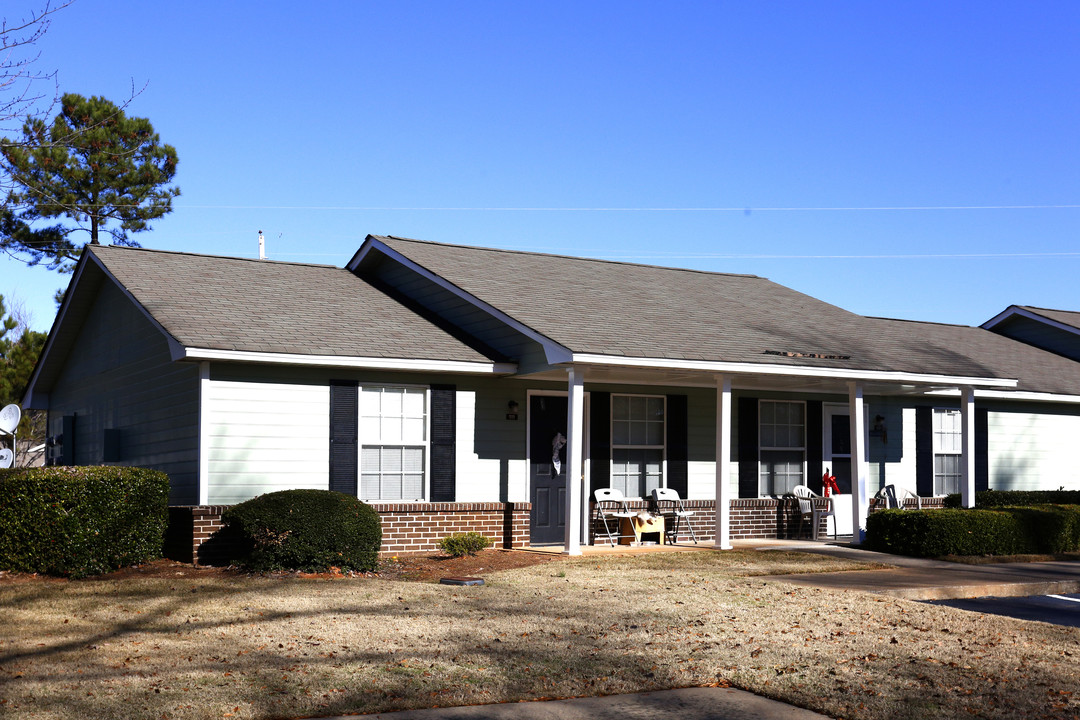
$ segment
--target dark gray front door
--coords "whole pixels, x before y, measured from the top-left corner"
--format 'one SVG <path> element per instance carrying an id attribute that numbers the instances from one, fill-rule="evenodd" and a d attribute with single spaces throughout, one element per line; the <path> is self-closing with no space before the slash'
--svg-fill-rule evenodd
<path id="1" fill-rule="evenodd" d="M 530 434 L 530 500 L 532 504 L 530 519 L 530 540 L 532 544 L 556 543 L 564 541 L 566 486 L 566 475 L 567 397 L 533 396 L 530 400 L 529 410 Z"/>

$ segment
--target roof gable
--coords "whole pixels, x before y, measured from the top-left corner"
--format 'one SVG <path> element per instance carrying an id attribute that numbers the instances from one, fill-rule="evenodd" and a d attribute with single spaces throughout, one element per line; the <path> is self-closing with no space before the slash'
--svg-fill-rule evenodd
<path id="1" fill-rule="evenodd" d="M 1014 305 L 980 326 L 993 332 L 1013 339 L 1075 360 L 1080 362 L 1080 312 L 1075 312 Z"/>
<path id="2" fill-rule="evenodd" d="M 494 360 L 345 270 L 331 266 L 244 259 L 95 245 L 90 251 L 129 294 L 181 347 L 232 351 L 307 355 L 417 359 L 488 363 Z"/>

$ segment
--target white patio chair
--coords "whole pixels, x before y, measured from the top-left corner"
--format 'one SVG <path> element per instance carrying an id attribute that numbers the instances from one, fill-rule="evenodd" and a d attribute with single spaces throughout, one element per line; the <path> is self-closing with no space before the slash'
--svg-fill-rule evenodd
<path id="1" fill-rule="evenodd" d="M 813 540 L 818 540 L 820 519 L 832 516 L 834 520 L 834 540 L 837 536 L 835 518 L 835 508 L 831 497 L 823 497 L 804 485 L 797 485 L 792 489 L 792 494 L 797 500 L 800 512 L 800 525 L 799 534 L 801 535 L 803 523 L 809 518 L 811 522 L 811 536 Z M 823 498 L 826 502 L 825 508 L 820 507 L 816 501 Z"/>
<path id="2" fill-rule="evenodd" d="M 921 497 L 915 493 L 905 488 L 892 484 L 885 486 L 875 494 L 875 498 L 884 501 L 884 505 L 886 509 L 905 509 L 905 500 L 910 497 L 915 499 L 917 509 L 922 509 L 921 504 Z"/>
<path id="3" fill-rule="evenodd" d="M 658 513 L 662 515 L 670 515 L 674 522 L 665 524 L 666 533 L 669 537 L 669 543 L 676 544 L 678 539 L 679 530 L 684 521 L 695 544 L 699 544 L 694 531 L 693 525 L 688 518 L 694 515 L 694 511 L 686 509 L 678 491 L 668 488 L 654 488 L 652 492 L 652 497 Z"/>
<path id="4" fill-rule="evenodd" d="M 594 491 L 595 508 L 594 525 L 596 520 L 602 520 L 604 531 L 612 545 L 616 545 L 621 537 L 621 520 L 633 517 L 636 513 L 629 510 L 622 492 L 612 488 L 602 488 Z M 615 524 L 614 533 L 608 522 L 609 517 Z"/>

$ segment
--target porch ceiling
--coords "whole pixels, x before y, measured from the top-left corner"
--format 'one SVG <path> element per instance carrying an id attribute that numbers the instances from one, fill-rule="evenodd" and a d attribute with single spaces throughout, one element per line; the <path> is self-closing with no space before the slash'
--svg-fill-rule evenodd
<path id="1" fill-rule="evenodd" d="M 621 385 L 654 385 L 658 386 L 715 388 L 717 373 L 706 371 L 627 367 L 576 365 L 584 368 L 585 383 Z M 732 389 L 739 390 L 848 395 L 848 380 L 824 377 L 779 376 L 770 374 L 731 373 Z M 918 395 L 937 390 L 948 390 L 957 388 L 961 384 L 882 382 L 884 381 L 861 381 L 865 394 L 879 396 Z M 528 379 L 566 383 L 567 379 L 566 367 L 554 367 L 543 371 L 527 374 Z"/>

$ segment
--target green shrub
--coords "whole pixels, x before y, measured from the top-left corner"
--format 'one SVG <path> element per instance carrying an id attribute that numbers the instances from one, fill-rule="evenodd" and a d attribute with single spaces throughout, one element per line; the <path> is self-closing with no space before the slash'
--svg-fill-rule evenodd
<path id="1" fill-rule="evenodd" d="M 104 466 L 100 467 L 61 467 L 9 469 L 0 471 L 0 567 L 8 570 L 74 577 L 85 577 L 160 558 L 168 519 L 169 478 L 163 472 L 141 468 Z"/>
<path id="2" fill-rule="evenodd" d="M 867 520 L 867 546 L 874 550 L 918 557 L 936 557 L 948 555 L 1002 555 L 1071 552 L 1080 550 L 1080 507 L 1052 505 L 1027 507 L 1008 507 L 995 510 L 974 509 L 912 510 L 888 510 L 872 513 Z"/>
<path id="3" fill-rule="evenodd" d="M 286 569 L 312 571 L 325 571 L 334 566 L 343 570 L 375 570 L 382 537 L 380 517 L 372 508 L 351 496 L 327 490 L 287 490 L 265 494 L 231 507 L 222 514 L 224 532 L 236 539 L 238 552 L 233 559 L 235 563 L 249 569 L 259 571 Z"/>
<path id="4" fill-rule="evenodd" d="M 1006 491 L 988 490 L 975 493 L 975 507 L 980 508 L 1013 507 L 1050 504 L 1057 505 L 1080 505 L 1080 490 L 1022 491 Z M 944 504 L 946 508 L 961 508 L 961 494 L 950 494 L 945 497 Z"/>
<path id="5" fill-rule="evenodd" d="M 484 535 L 474 532 L 454 533 L 442 539 L 439 544 L 443 552 L 454 557 L 461 557 L 467 555 L 473 555 L 491 546 L 491 540 Z"/>

